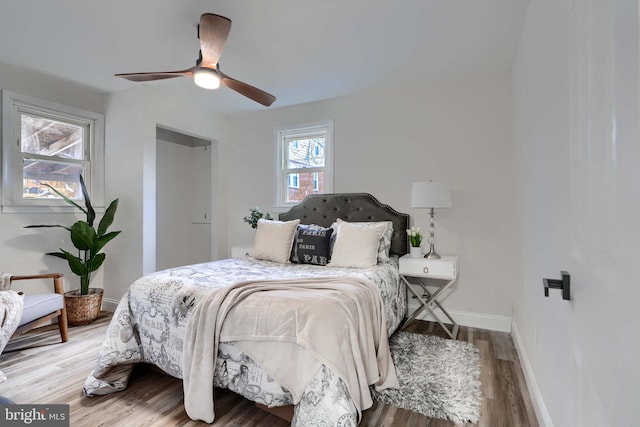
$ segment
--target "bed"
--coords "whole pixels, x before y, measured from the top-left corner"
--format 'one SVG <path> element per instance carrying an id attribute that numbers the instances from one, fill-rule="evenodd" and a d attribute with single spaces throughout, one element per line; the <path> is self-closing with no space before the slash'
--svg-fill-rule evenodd
<path id="1" fill-rule="evenodd" d="M 174 268 L 146 275 L 131 285 L 115 311 L 95 367 L 85 382 L 83 393 L 90 397 L 124 390 L 135 363 L 151 363 L 173 377 L 183 379 L 185 386 L 185 408 L 191 418 L 210 422 L 214 421 L 213 386 L 226 388 L 268 408 L 296 405 L 291 425 L 356 426 L 361 412 L 372 404 L 368 386 L 394 387 L 395 373 L 388 351 L 388 338 L 406 318 L 406 292 L 398 272 L 398 258 L 407 252 L 408 215 L 400 213 L 366 193 L 311 195 L 287 212 L 279 215 L 279 222 L 269 222 L 268 227 L 297 227 L 286 260 L 273 261 L 269 246 L 266 257 L 260 254 L 260 242 L 277 240 L 282 234 L 266 235 L 267 225 L 259 224 L 252 256 Z M 361 232 L 363 227 L 369 228 L 366 235 L 376 239 L 377 252 L 372 266 L 359 265 L 349 258 L 358 251 L 344 244 L 351 231 Z M 311 235 L 324 233 L 335 236 L 330 242 L 334 256 L 327 265 L 303 244 L 302 230 Z M 348 322 L 335 320 L 348 310 Z M 315 294 L 310 301 L 299 297 L 303 293 Z M 306 312 L 312 320 L 308 322 L 300 320 Z M 290 307 L 298 307 L 293 315 L 285 311 Z"/>

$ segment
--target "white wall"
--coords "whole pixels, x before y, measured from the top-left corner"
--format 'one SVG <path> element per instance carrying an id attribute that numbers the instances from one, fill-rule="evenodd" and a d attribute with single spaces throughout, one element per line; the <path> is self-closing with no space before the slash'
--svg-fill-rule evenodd
<path id="1" fill-rule="evenodd" d="M 105 285 L 105 303 L 118 301 L 124 293 L 131 282 L 142 275 L 143 270 L 155 267 L 155 210 L 148 209 L 146 219 L 144 209 L 145 185 L 149 185 L 151 180 L 144 181 L 144 169 L 151 169 L 155 175 L 155 126 L 149 126 L 145 108 L 144 88 L 140 87 L 110 95 L 108 97 L 105 117 L 107 146 L 105 151 L 106 161 L 106 199 L 120 198 L 119 205 L 114 224 L 123 232 L 110 243 L 110 255 L 103 267 L 108 281 Z M 153 257 L 145 262 L 143 257 L 145 236 L 147 240 L 147 253 L 153 248 Z M 153 225 L 153 233 L 142 228 L 145 221 Z M 154 174 L 151 188 L 146 191 L 155 193 L 155 176 Z M 147 151 L 154 150 L 152 154 L 144 151 L 147 145 Z"/>
<path id="2" fill-rule="evenodd" d="M 514 72 L 514 131 L 521 192 L 523 261 L 514 317 L 514 336 L 542 426 L 637 426 L 640 413 L 637 388 L 640 383 L 637 302 L 640 297 L 636 266 L 640 257 L 640 185 L 639 84 L 638 2 L 632 0 L 530 2 Z M 542 277 L 560 278 L 560 270 L 568 270 L 571 275 L 572 301 L 563 301 L 558 290 L 551 290 L 549 299 L 543 296 Z"/>
<path id="3" fill-rule="evenodd" d="M 131 283 L 142 275 L 156 270 L 156 125 L 216 141 L 211 147 L 212 169 L 216 173 L 212 177 L 212 202 L 211 257 L 216 260 L 221 247 L 226 249 L 226 167 L 224 141 L 224 120 L 175 92 L 165 92 L 156 87 L 138 86 L 128 90 L 112 94 L 107 97 L 106 116 L 107 151 L 106 156 L 107 198 L 120 197 L 120 217 L 126 220 L 121 226 L 123 234 L 110 243 L 111 256 L 105 266 L 105 277 L 109 277 L 109 283 L 105 285 L 105 300 L 112 309 Z"/>
<path id="4" fill-rule="evenodd" d="M 31 224 L 53 224 L 70 225 L 77 220 L 73 214 L 18 214 L 0 213 L 0 270 L 14 274 L 31 274 L 55 271 L 64 273 L 63 281 L 65 290 L 80 288 L 79 279 L 71 273 L 66 262 L 57 258 L 43 255 L 45 252 L 54 251 L 61 247 L 68 249 L 73 248 L 67 232 L 61 229 L 46 229 L 26 230 L 22 227 Z M 99 113 L 104 113 L 106 99 L 102 93 L 62 80 L 50 77 L 37 72 L 27 70 L 0 63 L 0 88 L 54 102 Z M 51 291 L 51 285 L 49 281 L 38 285 L 16 284 L 16 289 L 21 289 L 27 286 L 34 292 Z M 91 287 L 103 287 L 103 269 L 93 273 Z M 104 250 L 109 255 L 109 245 Z"/>
<path id="5" fill-rule="evenodd" d="M 156 186 L 156 269 L 160 270 L 173 267 L 204 262 L 211 260 L 211 151 L 208 146 L 190 147 L 167 141 L 157 140 Z"/>
<path id="6" fill-rule="evenodd" d="M 103 267 L 93 275 L 92 286 L 105 288 L 105 306 L 112 309 L 133 280 L 156 269 L 155 243 L 156 223 L 155 218 L 156 126 L 160 125 L 217 141 L 210 147 L 213 166 L 211 210 L 213 219 L 210 235 L 210 257 L 216 259 L 227 251 L 226 177 L 228 150 L 220 141 L 224 141 L 224 119 L 208 112 L 206 108 L 182 97 L 177 92 L 169 93 L 157 88 L 142 86 L 108 95 L 39 73 L 0 63 L 0 88 L 87 110 L 105 114 L 105 200 L 121 199 L 113 228 L 123 232 L 105 248 L 107 259 Z M 18 274 L 36 273 L 54 270 L 64 272 L 65 290 L 79 288 L 79 281 L 69 270 L 65 262 L 56 258 L 43 256 L 44 252 L 71 246 L 66 233 L 60 230 L 24 230 L 23 225 L 42 223 L 72 224 L 74 215 L 60 214 L 0 214 L 0 270 Z M 49 284 L 42 283 L 36 291 L 48 289 Z"/>
<path id="7" fill-rule="evenodd" d="M 461 272 L 456 291 L 447 299 L 446 305 L 460 315 L 466 312 L 498 316 L 501 321 L 510 319 L 516 283 L 516 267 L 520 261 L 516 248 L 515 177 L 513 166 L 511 116 L 511 72 L 500 73 L 405 87 L 393 86 L 338 99 L 229 117 L 228 148 L 234 150 L 229 193 L 229 245 L 247 243 L 253 238 L 250 229 L 241 219 L 256 204 L 267 211 L 274 205 L 275 161 L 274 127 L 335 119 L 335 192 L 368 192 L 400 211 L 411 214 L 413 223 L 427 229 L 427 211 L 410 209 L 410 191 L 412 182 L 433 179 L 449 183 L 453 190 L 453 209 L 438 211 L 436 219 L 436 247 L 441 254 L 459 254 L 461 262 Z"/>

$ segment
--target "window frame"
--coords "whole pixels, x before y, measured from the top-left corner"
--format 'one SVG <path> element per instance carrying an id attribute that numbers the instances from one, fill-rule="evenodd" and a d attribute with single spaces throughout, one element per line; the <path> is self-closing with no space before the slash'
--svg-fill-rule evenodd
<path id="1" fill-rule="evenodd" d="M 20 145 L 20 124 L 21 114 L 25 113 L 61 121 L 75 125 L 86 126 L 86 145 L 82 148 L 89 151 L 83 160 L 63 159 L 70 164 L 81 164 L 85 166 L 85 182 L 95 208 L 99 210 L 104 209 L 104 114 L 97 113 L 5 90 L 2 90 L 2 198 L 2 213 L 72 212 L 77 209 L 70 206 L 61 199 L 32 199 L 23 197 L 23 156 Z M 39 159 L 46 161 L 47 156 L 35 156 Z M 51 156 L 51 161 L 60 162 L 58 158 Z"/>
<path id="2" fill-rule="evenodd" d="M 297 173 L 293 174 L 287 174 L 287 184 L 288 188 L 300 189 L 299 182 L 299 175 L 300 174 Z M 290 181 L 289 177 L 291 177 Z"/>
<path id="3" fill-rule="evenodd" d="M 285 160 L 286 152 L 285 147 L 288 139 L 295 138 L 303 139 L 312 137 L 322 133 L 325 139 L 324 154 L 325 167 L 301 168 L 295 168 L 296 173 L 304 173 L 323 172 L 323 187 L 324 189 L 322 193 L 315 191 L 314 194 L 333 193 L 333 151 L 334 129 L 334 122 L 333 119 L 311 123 L 275 128 L 276 156 L 276 189 L 274 211 L 284 211 L 300 202 L 287 202 L 286 199 L 288 192 L 288 182 L 287 175 L 293 169 L 285 168 L 286 164 Z"/>

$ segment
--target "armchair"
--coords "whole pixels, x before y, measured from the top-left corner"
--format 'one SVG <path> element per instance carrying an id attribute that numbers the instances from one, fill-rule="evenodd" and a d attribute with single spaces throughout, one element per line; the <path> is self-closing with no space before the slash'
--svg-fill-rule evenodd
<path id="1" fill-rule="evenodd" d="M 54 317 L 58 317 L 58 325 L 62 342 L 68 341 L 68 330 L 67 317 L 64 296 L 64 291 L 61 278 L 64 275 L 60 273 L 49 273 L 51 274 L 29 275 L 21 276 L 11 275 L 10 282 L 26 280 L 43 279 L 53 279 L 54 292 L 42 294 L 24 294 L 24 307 L 18 327 L 11 337 L 13 338 L 23 334 L 32 329 L 36 328 Z"/>

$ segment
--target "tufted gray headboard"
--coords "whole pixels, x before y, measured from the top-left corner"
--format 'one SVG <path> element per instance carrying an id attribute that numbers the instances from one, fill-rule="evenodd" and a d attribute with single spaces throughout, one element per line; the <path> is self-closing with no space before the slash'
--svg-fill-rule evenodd
<path id="1" fill-rule="evenodd" d="M 381 203 L 372 195 L 365 193 L 334 193 L 332 194 L 325 194 L 309 195 L 299 204 L 293 207 L 287 212 L 279 214 L 279 219 L 283 221 L 298 219 L 304 224 L 315 224 L 328 227 L 339 218 L 351 222 L 386 221 L 393 221 L 393 233 L 390 253 L 401 256 L 408 252 L 408 239 L 406 231 L 409 225 L 409 215 L 398 212 L 389 206 Z"/>

